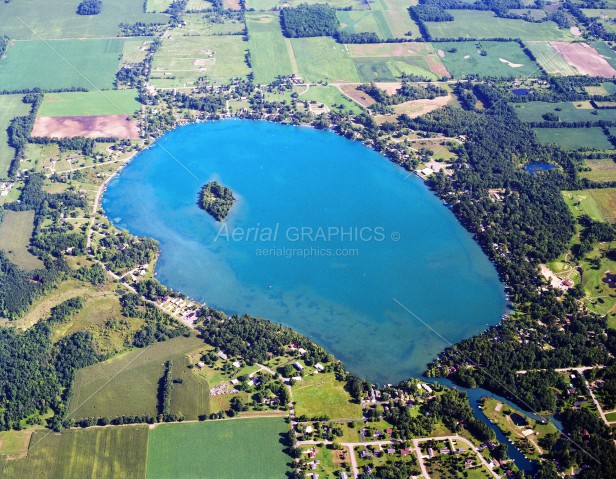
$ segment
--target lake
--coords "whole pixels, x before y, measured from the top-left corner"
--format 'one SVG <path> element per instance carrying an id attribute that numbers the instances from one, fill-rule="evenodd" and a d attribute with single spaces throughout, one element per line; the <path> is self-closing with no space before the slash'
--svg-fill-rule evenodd
<path id="1" fill-rule="evenodd" d="M 158 239 L 161 250 L 156 277 L 163 283 L 209 305 L 231 313 L 248 313 L 288 325 L 308 336 L 342 360 L 350 371 L 381 384 L 399 381 L 422 372 L 426 364 L 445 347 L 499 322 L 506 308 L 505 293 L 492 264 L 446 206 L 418 179 L 369 148 L 326 131 L 244 120 L 229 120 L 183 126 L 163 136 L 153 147 L 141 153 L 110 182 L 101 202 L 108 216 L 118 228 Z M 200 187 L 213 179 L 232 189 L 237 200 L 225 222 L 218 223 L 196 205 Z"/>

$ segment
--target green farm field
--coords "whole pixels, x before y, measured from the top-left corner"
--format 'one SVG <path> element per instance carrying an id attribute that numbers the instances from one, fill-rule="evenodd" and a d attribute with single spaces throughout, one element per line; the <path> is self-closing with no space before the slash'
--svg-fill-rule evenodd
<path id="1" fill-rule="evenodd" d="M 14 149 L 8 145 L 8 138 L 7 129 L 12 119 L 18 116 L 27 115 L 31 109 L 31 105 L 22 102 L 23 95 L 0 95 L 0 177 L 5 177 L 12 161 L 15 153 Z"/>
<path id="2" fill-rule="evenodd" d="M 245 55 L 248 44 L 238 35 L 230 35 L 228 36 L 174 36 L 165 38 L 161 46 L 154 56 L 153 60 L 151 78 L 153 84 L 162 88 L 173 88 L 192 87 L 201 76 L 213 81 L 227 81 L 232 78 L 246 76 L 250 71 L 245 62 Z"/>
<path id="3" fill-rule="evenodd" d="M 556 24 L 550 21 L 541 23 L 532 23 L 516 19 L 508 19 L 497 17 L 492 11 L 448 10 L 454 17 L 454 22 L 426 22 L 426 26 L 433 38 L 475 38 L 479 39 L 502 38 L 517 38 L 525 40 L 559 40 L 570 41 L 576 38 L 567 30 L 559 29 Z"/>
<path id="4" fill-rule="evenodd" d="M 115 37 L 119 32 L 118 24 L 122 22 L 129 23 L 143 22 L 148 23 L 167 23 L 169 15 L 143 13 L 144 0 L 105 0 L 101 13 L 95 16 L 76 15 L 76 8 L 79 2 L 74 2 L 63 0 L 21 0 L 0 3 L 0 32 L 18 40 L 92 38 Z"/>
<path id="5" fill-rule="evenodd" d="M 526 55 L 518 43 L 514 42 L 500 42 L 480 41 L 481 49 L 487 54 L 482 56 L 475 42 L 449 42 L 433 44 L 438 49 L 443 63 L 452 76 L 456 78 L 461 78 L 468 75 L 474 75 L 507 78 L 532 77 L 537 75 L 540 71 L 538 65 Z"/>
<path id="6" fill-rule="evenodd" d="M 30 270 L 38 269 L 44 267 L 43 262 L 31 254 L 28 250 L 28 248 L 34 227 L 34 211 L 19 211 L 5 210 L 0 227 L 0 248 L 10 260 L 23 269 Z"/>
<path id="7" fill-rule="evenodd" d="M 567 150 L 574 150 L 584 148 L 588 148 L 600 150 L 605 150 L 614 149 L 600 127 L 592 127 L 590 128 L 534 128 L 538 138 L 542 143 L 554 143 Z"/>
<path id="8" fill-rule="evenodd" d="M 148 13 L 163 12 L 169 7 L 173 0 L 146 0 L 146 12 Z"/>
<path id="9" fill-rule="evenodd" d="M 191 335 L 191 338 L 180 337 L 154 344 L 146 348 L 133 350 L 103 362 L 78 370 L 76 377 L 73 398 L 70 405 L 70 415 L 75 418 L 90 417 L 114 417 L 122 415 L 139 414 L 156 416 L 158 383 L 164 372 L 164 362 L 168 360 L 180 361 L 185 354 L 205 345 L 203 341 Z M 191 411 L 182 411 L 185 415 Z"/>
<path id="10" fill-rule="evenodd" d="M 349 52 L 349 48 L 345 45 L 338 44 L 331 37 L 314 37 L 312 38 L 294 38 L 290 39 L 299 74 L 305 81 L 314 82 L 320 81 L 341 82 L 357 82 L 361 81 Z"/>
<path id="11" fill-rule="evenodd" d="M 243 31 L 245 27 L 244 22 L 234 19 L 224 19 L 224 21 L 219 21 L 213 22 L 207 15 L 194 13 L 195 14 L 185 14 L 183 18 L 186 25 L 181 27 L 175 28 L 170 30 L 169 36 L 173 37 L 178 36 L 184 37 L 237 34 Z"/>
<path id="12" fill-rule="evenodd" d="M 571 65 L 553 48 L 549 42 L 525 42 L 526 45 L 535 57 L 538 63 L 549 75 L 566 76 L 578 75 L 580 74 L 576 68 Z"/>
<path id="13" fill-rule="evenodd" d="M 272 81 L 279 75 L 289 75 L 297 72 L 291 41 L 282 35 L 278 13 L 246 13 L 246 20 L 249 36 L 248 48 L 251 54 L 251 60 L 254 73 L 254 78 L 257 83 L 268 83 Z"/>
<path id="14" fill-rule="evenodd" d="M 6 53 L 6 58 L 0 62 L 0 85 L 8 91 L 32 88 L 53 89 L 64 89 L 72 87 L 79 87 L 89 89 L 111 89 L 113 85 L 124 45 L 124 39 L 99 39 L 93 40 L 24 41 L 11 43 Z"/>
<path id="15" fill-rule="evenodd" d="M 352 402 L 349 393 L 344 390 L 343 383 L 336 381 L 333 373 L 327 373 L 323 374 L 314 374 L 303 378 L 293 386 L 293 398 L 295 402 L 295 411 L 297 416 L 305 415 L 309 417 L 324 415 L 332 419 L 345 419 L 362 418 L 362 412 L 361 405 Z"/>
<path id="16" fill-rule="evenodd" d="M 581 121 L 588 122 L 596 122 L 601 120 L 616 121 L 616 110 L 610 109 L 594 109 L 587 100 L 577 102 L 559 102 L 555 103 L 545 102 L 537 102 L 515 103 L 510 104 L 516 113 L 520 120 L 527 122 L 541 122 L 546 121 L 542 116 L 547 113 L 554 113 L 559 117 L 560 121 L 569 122 L 577 122 Z"/>
<path id="17" fill-rule="evenodd" d="M 420 37 L 419 26 L 412 20 L 408 11 L 409 7 L 418 3 L 417 0 L 375 0 L 369 4 L 371 9 L 375 14 L 381 14 L 388 26 L 393 38 L 416 38 Z"/>
<path id="18" fill-rule="evenodd" d="M 398 81 L 402 73 L 411 74 L 433 80 L 437 80 L 442 77 L 448 77 L 449 73 L 441 61 L 433 45 L 428 43 L 384 43 L 380 44 L 361 44 L 347 45 L 348 50 L 355 64 L 361 82 L 380 81 Z"/>
<path id="19" fill-rule="evenodd" d="M 616 54 L 605 42 L 598 41 L 590 43 L 600 55 L 602 55 L 605 60 L 614 68 L 616 68 Z M 613 94 L 615 93 L 610 93 Z"/>
<path id="20" fill-rule="evenodd" d="M 282 452 L 281 436 L 288 431 L 288 426 L 283 418 L 251 418 L 245 419 L 159 425 L 150 431 L 148 447 L 147 472 L 147 479 L 166 479 L 174 477 L 209 479 L 260 479 L 283 478 L 288 470 L 287 463 L 292 459 Z"/>
<path id="21" fill-rule="evenodd" d="M 140 109 L 140 104 L 137 100 L 138 93 L 137 90 L 111 90 L 107 91 L 74 92 L 54 93 L 49 93 L 45 94 L 44 99 L 38 111 L 38 116 L 45 117 L 70 116 L 91 116 L 125 114 L 129 115 Z"/>
<path id="22" fill-rule="evenodd" d="M 91 428 L 86 430 L 66 430 L 60 434 L 45 430 L 36 430 L 31 439 L 27 458 L 12 460 L 0 460 L 0 476 L 4 479 L 23 479 L 27 478 L 48 479 L 80 479 L 87 478 L 142 479 L 145 475 L 148 434 L 148 426 L 132 425 L 117 427 Z"/>

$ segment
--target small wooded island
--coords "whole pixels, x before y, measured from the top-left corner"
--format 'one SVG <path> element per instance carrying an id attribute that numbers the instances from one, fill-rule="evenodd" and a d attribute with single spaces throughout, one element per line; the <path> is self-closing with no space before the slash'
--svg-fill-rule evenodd
<path id="1" fill-rule="evenodd" d="M 235 200 L 231 189 L 222 185 L 215 181 L 204 184 L 200 192 L 198 205 L 218 221 L 223 221 L 227 216 Z"/>

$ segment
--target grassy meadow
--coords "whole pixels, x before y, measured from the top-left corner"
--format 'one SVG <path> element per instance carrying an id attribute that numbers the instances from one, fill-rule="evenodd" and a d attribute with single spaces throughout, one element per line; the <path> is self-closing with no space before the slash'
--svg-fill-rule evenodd
<path id="1" fill-rule="evenodd" d="M 10 260 L 21 268 L 27 270 L 33 270 L 43 268 L 44 263 L 29 252 L 28 248 L 34 227 L 34 211 L 17 211 L 5 210 L 3 216 L 2 223 L 0 223 L 0 248 Z"/>
<path id="2" fill-rule="evenodd" d="M 61 434 L 46 430 L 36 430 L 31 438 L 27 457 L 14 460 L 0 460 L 0 476 L 4 479 L 23 479 L 27 478 L 48 479 L 74 479 L 95 478 L 134 479 L 145 479 L 145 472 L 147 448 L 148 427 L 143 425 L 133 425 L 117 427 L 93 428 L 85 430 L 65 430 Z"/>
<path id="3" fill-rule="evenodd" d="M 416 23 L 412 20 L 408 11 L 409 6 L 418 4 L 417 0 L 375 0 L 369 4 L 371 9 L 376 15 L 382 16 L 386 22 L 392 38 L 416 38 L 420 36 L 419 28 Z"/>
<path id="4" fill-rule="evenodd" d="M 580 176 L 583 178 L 587 178 L 593 181 L 602 182 L 616 181 L 616 163 L 610 158 L 600 159 L 586 160 L 586 165 L 592 170 L 580 172 Z"/>
<path id="5" fill-rule="evenodd" d="M 336 15 L 339 21 L 342 30 L 349 33 L 357 33 L 368 32 L 375 33 L 380 39 L 385 40 L 394 37 L 382 11 L 338 11 Z"/>
<path id="6" fill-rule="evenodd" d="M 305 101 L 315 101 L 318 103 L 322 103 L 332 110 L 338 110 L 341 105 L 347 110 L 355 113 L 359 113 L 363 110 L 358 104 L 347 97 L 335 86 L 311 86 L 307 91 L 299 96 L 298 100 Z"/>
<path id="7" fill-rule="evenodd" d="M 454 17 L 454 22 L 425 22 L 429 32 L 433 38 L 477 38 L 481 39 L 500 38 L 517 38 L 525 40 L 557 40 L 570 41 L 576 38 L 567 30 L 559 29 L 557 25 L 551 21 L 540 23 L 532 23 L 516 19 L 507 19 L 498 17 L 491 11 L 457 10 L 448 10 Z"/>
<path id="8" fill-rule="evenodd" d="M 72 116 L 91 116 L 125 114 L 130 115 L 140 108 L 140 104 L 137 100 L 138 93 L 137 90 L 111 90 L 107 91 L 74 92 L 50 93 L 45 94 L 44 99 L 38 111 L 38 116 L 45 117 Z"/>
<path id="9" fill-rule="evenodd" d="M 314 82 L 320 81 L 339 82 L 359 82 L 360 79 L 347 46 L 336 43 L 331 37 L 313 37 L 311 38 L 294 38 L 290 39 L 299 74 L 305 81 Z"/>
<path id="10" fill-rule="evenodd" d="M 96 39 L 94 40 L 21 41 L 10 45 L 6 53 L 6 58 L 0 62 L 0 84 L 2 88 L 11 91 L 31 88 L 54 89 L 64 89 L 75 87 L 90 89 L 112 89 L 124 45 L 124 39 Z"/>
<path id="11" fill-rule="evenodd" d="M 362 417 L 362 410 L 361 405 L 353 403 L 348 392 L 344 390 L 344 384 L 336 380 L 333 373 L 324 373 L 305 376 L 293 386 L 293 399 L 295 403 L 295 411 L 297 416 L 305 415 L 309 417 L 324 415 L 332 419 L 350 419 Z"/>
<path id="12" fill-rule="evenodd" d="M 148 444 L 147 479 L 159 479 L 175 477 L 209 479 L 260 479 L 283 478 L 288 470 L 287 463 L 292 459 L 282 452 L 281 436 L 288 431 L 288 426 L 283 418 L 254 418 L 247 419 L 159 425 L 150 431 Z"/>
<path id="13" fill-rule="evenodd" d="M 609 150 L 614 148 L 603 132 L 602 128 L 598 127 L 591 127 L 589 128 L 534 128 L 538 138 L 542 143 L 554 143 L 565 149 L 572 150 L 587 148 L 599 150 Z"/>
<path id="14" fill-rule="evenodd" d="M 212 81 L 226 82 L 233 78 L 246 76 L 250 71 L 245 62 L 245 55 L 248 44 L 238 35 L 230 35 L 226 36 L 172 36 L 164 39 L 162 45 L 155 54 L 153 60 L 151 78 L 153 84 L 161 88 L 173 88 L 192 87 L 199 78 L 204 77 Z"/>
<path id="15" fill-rule="evenodd" d="M 434 45 L 439 51 L 443 63 L 451 75 L 456 78 L 462 78 L 468 75 L 474 75 L 507 78 L 533 77 L 540 73 L 538 65 L 526 55 L 518 43 L 514 42 L 500 42 L 480 41 L 481 49 L 477 48 L 476 42 L 452 42 L 438 43 Z M 485 55 L 480 54 L 483 50 Z"/>
<path id="16" fill-rule="evenodd" d="M 31 105 L 22 102 L 23 95 L 0 95 L 0 177 L 5 177 L 12 161 L 15 153 L 14 149 L 8 145 L 8 139 L 7 128 L 9 127 L 11 120 L 17 116 L 27 115 L 30 111 Z"/>

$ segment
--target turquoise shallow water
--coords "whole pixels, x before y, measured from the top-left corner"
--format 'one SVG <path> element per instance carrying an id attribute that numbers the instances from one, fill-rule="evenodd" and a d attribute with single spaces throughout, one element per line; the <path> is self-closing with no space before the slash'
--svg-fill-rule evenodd
<path id="1" fill-rule="evenodd" d="M 148 235 L 160 241 L 161 255 L 157 268 L 159 281 L 227 312 L 249 313 L 283 323 L 309 336 L 338 357 L 354 372 L 378 383 L 394 382 L 422 372 L 427 362 L 448 345 L 498 323 L 505 309 L 505 296 L 494 267 L 449 210 L 416 178 L 361 144 L 327 132 L 261 122 L 230 120 L 185 126 L 165 135 L 151 148 L 141 153 L 108 185 L 102 204 L 114 224 L 138 235 Z M 195 205 L 201 185 L 214 179 L 231 188 L 238 199 L 224 225 L 219 224 Z M 422 322 L 404 309 L 398 302 L 420 317 Z"/>

